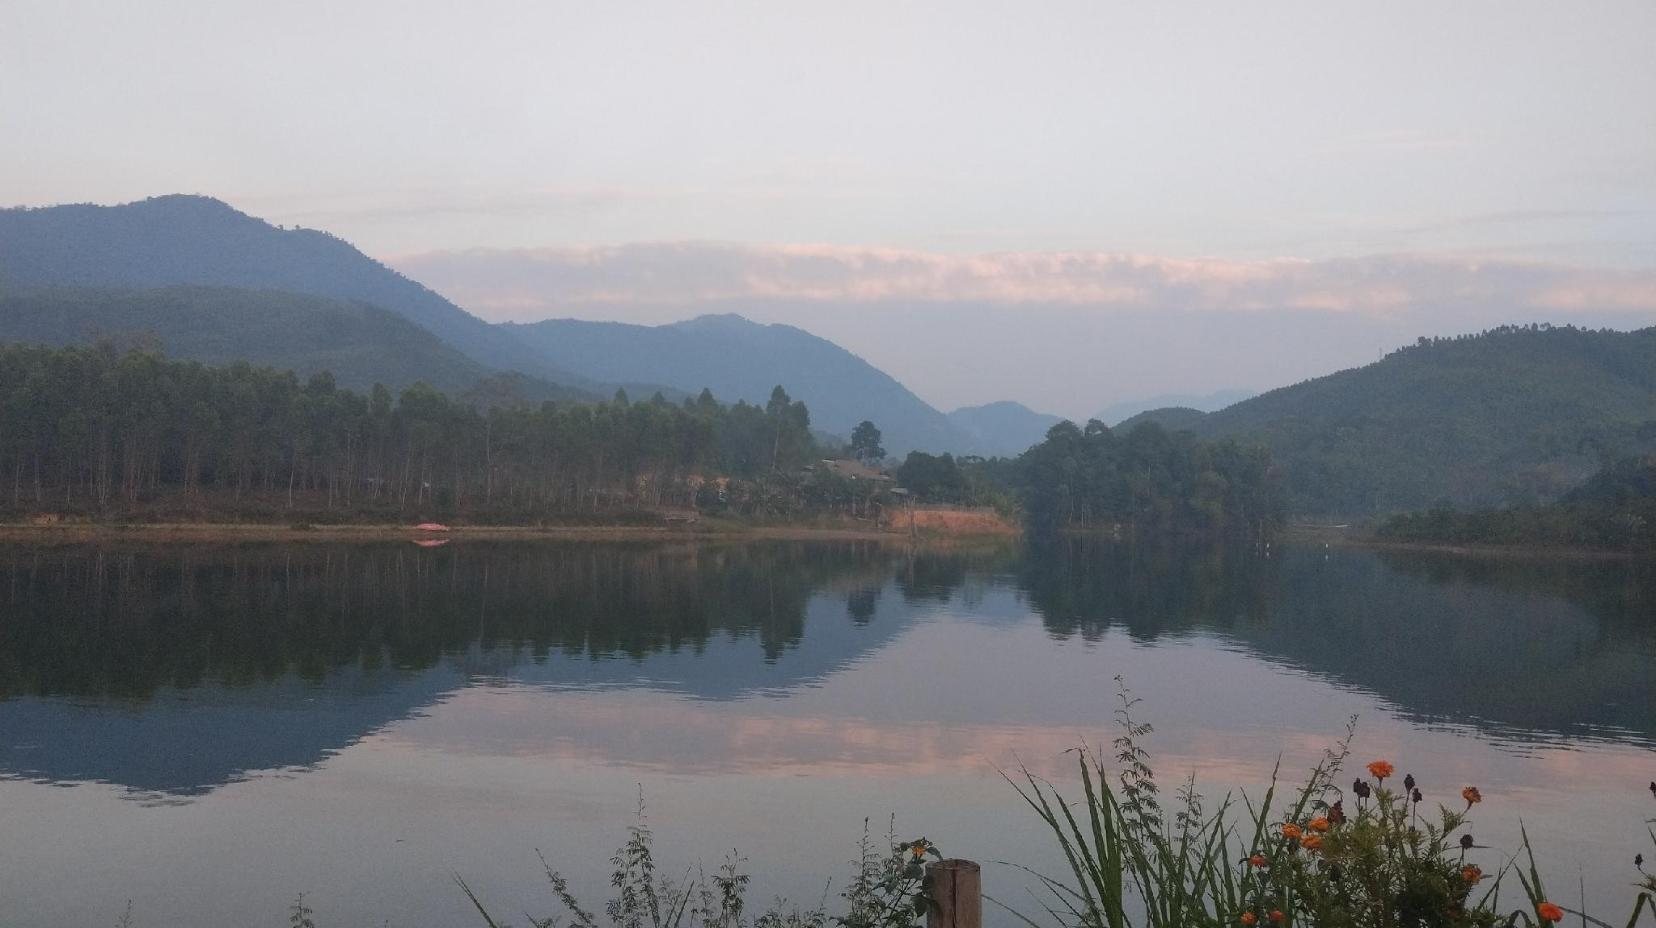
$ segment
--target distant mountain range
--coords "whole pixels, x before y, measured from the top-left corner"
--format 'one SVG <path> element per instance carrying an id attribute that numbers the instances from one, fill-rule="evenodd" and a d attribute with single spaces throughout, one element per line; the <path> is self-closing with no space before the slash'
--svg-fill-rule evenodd
<path id="1" fill-rule="evenodd" d="M 487 368 L 512 370 L 579 387 L 580 378 L 558 370 L 497 327 L 466 312 L 434 292 L 371 259 L 341 239 L 317 230 L 278 228 L 208 197 L 171 195 L 118 206 L 70 205 L 36 209 L 0 209 L 0 283 L 10 287 L 149 288 L 189 285 L 281 291 L 370 304 L 403 316 Z"/>
<path id="2" fill-rule="evenodd" d="M 453 393 L 498 401 L 593 400 L 625 387 L 635 397 L 658 391 L 675 400 L 709 387 L 720 400 L 763 403 L 776 384 L 809 406 L 816 429 L 844 437 L 864 418 L 881 426 L 886 449 L 1014 456 L 1040 440 L 1059 419 L 1007 401 L 941 413 L 890 376 L 837 345 L 792 326 L 758 324 L 736 316 L 708 316 L 663 326 L 557 320 L 521 325 L 490 324 L 324 232 L 275 227 L 208 197 L 166 196 L 122 206 L 83 205 L 0 210 L 0 339 L 62 344 L 99 338 L 154 338 L 169 354 L 218 363 L 241 359 L 311 373 L 327 370 L 348 387 L 406 386 L 420 379 Z M 1576 485 L 1614 454 L 1656 447 L 1656 328 L 1630 333 L 1527 327 L 1479 337 L 1427 340 L 1373 364 L 1251 397 L 1239 390 L 1115 403 L 1096 417 L 1119 429 L 1151 420 L 1167 428 L 1267 445 L 1275 456 L 1297 513 L 1363 517 L 1450 502 L 1468 507 L 1548 500 Z"/>
<path id="3" fill-rule="evenodd" d="M 730 315 L 656 327 L 558 320 L 530 325 L 496 325 L 484 321 L 323 231 L 279 228 L 208 197 L 173 195 L 119 206 L 74 205 L 0 211 L 0 339 L 68 343 L 96 337 L 154 336 L 169 354 L 213 362 L 248 360 L 310 373 L 328 368 L 342 385 L 403 387 L 419 379 L 457 393 L 512 371 L 511 392 L 527 400 L 607 398 L 618 386 L 637 396 L 659 391 L 674 399 L 710 388 L 720 400 L 764 402 L 775 385 L 807 403 L 817 429 L 843 436 L 865 418 L 881 425 L 887 450 L 979 451 L 978 439 L 886 374 L 837 345 L 793 327 L 761 325 Z"/>
<path id="4" fill-rule="evenodd" d="M 690 391 L 706 387 L 722 401 L 743 400 L 763 404 L 778 383 L 808 405 L 814 427 L 845 438 L 862 419 L 874 420 L 885 435 L 885 448 L 896 456 L 915 449 L 956 452 L 970 450 L 973 437 L 885 373 L 840 346 L 792 326 L 756 323 L 736 315 L 709 315 L 673 324 L 654 326 L 561 319 L 528 324 L 504 324 L 501 329 L 553 365 L 594 381 L 619 382 L 652 380 Z"/>

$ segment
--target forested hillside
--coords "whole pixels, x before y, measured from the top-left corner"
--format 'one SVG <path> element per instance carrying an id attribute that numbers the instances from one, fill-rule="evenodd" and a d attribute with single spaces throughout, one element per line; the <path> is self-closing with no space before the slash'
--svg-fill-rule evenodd
<path id="1" fill-rule="evenodd" d="M 0 294 L 0 340 L 62 346 L 108 339 L 118 344 L 155 348 L 172 357 L 222 365 L 240 360 L 295 371 L 302 379 L 321 372 L 332 372 L 339 385 L 365 391 L 380 382 L 395 390 L 422 381 L 438 389 L 455 393 L 510 387 L 522 403 L 549 399 L 596 399 L 591 394 L 527 377 L 508 378 L 470 358 L 407 319 L 373 305 L 269 290 L 181 286 L 141 290 L 52 289 Z"/>
<path id="2" fill-rule="evenodd" d="M 480 408 L 419 384 L 395 394 L 380 386 L 365 394 L 339 388 L 326 373 L 302 382 L 291 372 L 240 364 L 221 368 L 165 359 L 150 351 L 117 352 L 108 345 L 58 349 L 7 344 L 0 356 L 0 509 L 22 512 L 85 513 L 103 517 L 161 512 L 219 519 L 301 512 L 308 518 L 395 518 L 455 514 L 477 521 L 522 521 L 695 505 L 719 511 L 766 514 L 850 504 L 856 488 L 805 471 L 825 453 L 811 438 L 809 410 L 776 386 L 765 406 L 718 403 L 709 392 L 680 404 L 651 400 Z"/>
<path id="3" fill-rule="evenodd" d="M 1552 499 L 1583 482 L 1607 460 L 1656 446 L 1656 328 L 1624 332 L 1533 326 L 1497 329 L 1480 335 L 1423 340 L 1370 365 L 1285 387 L 1195 419 L 1189 426 L 1196 434 L 1263 444 L 1280 466 L 1294 512 L 1305 515 L 1361 516 L 1427 508 L 1443 501 L 1463 507 L 1527 504 Z"/>
<path id="4" fill-rule="evenodd" d="M 674 324 L 655 326 L 573 320 L 556 320 L 501 327 L 559 367 L 595 381 L 618 383 L 645 381 L 663 383 L 692 393 L 705 387 L 722 397 L 762 402 L 773 386 L 781 382 L 811 407 L 817 428 L 846 437 L 860 420 L 878 419 L 887 449 L 897 456 L 916 448 L 933 451 L 969 451 L 972 438 L 890 376 L 835 344 L 792 326 L 759 324 L 735 315 L 710 315 Z"/>
<path id="5" fill-rule="evenodd" d="M 0 209 L 0 286 L 10 290 L 39 287 L 142 288 L 194 285 L 277 290 L 373 304 L 409 319 L 477 362 L 493 369 L 511 369 L 575 386 L 594 387 L 562 371 L 500 329 L 468 313 L 427 288 L 374 261 L 343 240 L 319 230 L 279 228 L 208 197 L 172 195 L 116 206 L 68 205 L 34 209 Z"/>
<path id="6" fill-rule="evenodd" d="M 1195 408 L 1174 406 L 1155 408 L 1138 413 L 1117 424 L 1115 428 L 1124 431 L 1130 430 L 1142 423 L 1153 423 L 1165 429 L 1176 431 L 1193 430 L 1207 414 Z"/>

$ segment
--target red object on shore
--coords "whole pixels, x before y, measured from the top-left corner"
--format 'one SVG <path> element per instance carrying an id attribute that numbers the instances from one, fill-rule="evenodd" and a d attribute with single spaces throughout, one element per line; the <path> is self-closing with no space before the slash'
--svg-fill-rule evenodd
<path id="1" fill-rule="evenodd" d="M 423 522 L 414 526 L 415 530 L 431 532 L 446 532 L 451 531 L 449 527 L 440 523 L 430 522 Z"/>

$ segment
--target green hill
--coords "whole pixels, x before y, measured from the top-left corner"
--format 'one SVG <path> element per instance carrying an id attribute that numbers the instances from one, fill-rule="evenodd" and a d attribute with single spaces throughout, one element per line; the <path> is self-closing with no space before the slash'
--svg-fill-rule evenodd
<path id="1" fill-rule="evenodd" d="M 1647 448 L 1656 414 L 1656 327 L 1630 332 L 1592 331 L 1566 327 L 1507 327 L 1479 335 L 1422 340 L 1373 364 L 1281 388 L 1196 419 L 1186 427 L 1205 437 L 1233 437 L 1266 445 L 1279 465 L 1296 514 L 1359 516 L 1422 509 L 1444 502 L 1463 507 L 1521 505 L 1556 498 L 1593 474 L 1605 459 Z"/>
<path id="2" fill-rule="evenodd" d="M 1147 410 L 1136 414 L 1116 424 L 1113 428 L 1120 431 L 1130 431 L 1141 423 L 1150 422 L 1172 431 L 1195 430 L 1200 422 L 1208 414 L 1198 409 L 1181 406 L 1171 406 Z"/>
<path id="3" fill-rule="evenodd" d="M 421 380 L 441 390 L 460 394 L 481 386 L 497 392 L 508 385 L 521 400 L 590 399 L 586 393 L 531 378 L 506 376 L 477 362 L 401 316 L 372 305 L 271 290 L 249 290 L 221 287 L 178 286 L 143 290 L 111 290 L 58 288 L 0 294 L 0 340 L 61 346 L 111 338 L 118 343 L 149 343 L 170 355 L 219 365 L 239 360 L 296 371 L 303 377 L 323 371 L 332 372 L 339 385 L 365 391 L 378 382 L 397 390 Z"/>

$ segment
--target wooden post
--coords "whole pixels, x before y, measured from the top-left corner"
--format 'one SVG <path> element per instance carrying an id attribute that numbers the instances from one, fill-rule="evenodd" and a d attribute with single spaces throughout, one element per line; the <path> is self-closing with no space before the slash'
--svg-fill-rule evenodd
<path id="1" fill-rule="evenodd" d="M 926 871 L 931 883 L 930 893 L 933 904 L 928 911 L 927 928 L 981 928 L 982 917 L 981 896 L 981 869 L 978 863 L 963 859 L 945 859 L 927 864 Z"/>

